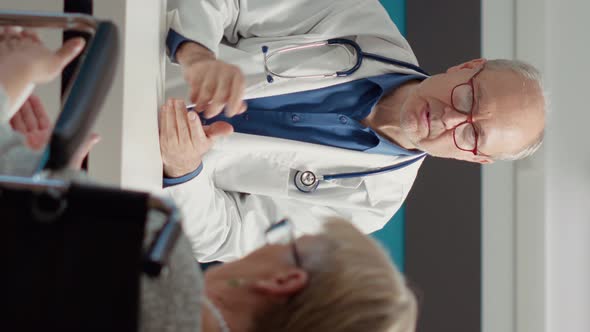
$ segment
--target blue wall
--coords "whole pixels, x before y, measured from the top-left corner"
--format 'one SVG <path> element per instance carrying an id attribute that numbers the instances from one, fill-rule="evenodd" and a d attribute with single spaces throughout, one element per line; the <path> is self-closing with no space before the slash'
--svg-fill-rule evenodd
<path id="1" fill-rule="evenodd" d="M 382 4 L 388 12 L 393 21 L 395 22 L 398 28 L 405 37 L 406 33 L 406 0 L 381 0 Z"/>
<path id="2" fill-rule="evenodd" d="M 373 233 L 373 236 L 383 244 L 398 267 L 402 271 L 404 271 L 405 261 L 405 206 L 403 206 L 387 224 L 382 230 Z M 406 30 L 406 24 L 405 20 L 406 14 L 406 0 L 381 0 L 381 2 L 388 12 L 392 19 L 396 24 L 401 33 L 405 36 Z"/>

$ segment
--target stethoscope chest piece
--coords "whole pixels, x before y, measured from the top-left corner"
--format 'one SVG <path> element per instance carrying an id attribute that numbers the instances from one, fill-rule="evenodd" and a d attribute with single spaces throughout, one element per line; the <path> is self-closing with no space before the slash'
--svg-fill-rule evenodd
<path id="1" fill-rule="evenodd" d="M 309 193 L 314 192 L 317 188 L 319 184 L 319 180 L 317 176 L 313 172 L 309 171 L 296 171 L 294 178 L 294 183 L 297 189 L 302 192 Z"/>

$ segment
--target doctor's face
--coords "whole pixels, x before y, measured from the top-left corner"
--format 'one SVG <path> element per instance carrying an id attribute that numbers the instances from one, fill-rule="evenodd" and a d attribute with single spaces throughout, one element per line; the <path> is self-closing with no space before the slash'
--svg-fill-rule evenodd
<path id="1" fill-rule="evenodd" d="M 534 142 L 544 127 L 544 116 L 542 91 L 536 82 L 530 81 L 511 71 L 486 69 L 484 59 L 477 59 L 451 68 L 445 73 L 433 76 L 423 81 L 413 92 L 402 107 L 400 124 L 403 134 L 418 148 L 436 157 L 451 158 L 475 162 L 486 163 L 493 161 L 490 156 L 516 153 Z"/>

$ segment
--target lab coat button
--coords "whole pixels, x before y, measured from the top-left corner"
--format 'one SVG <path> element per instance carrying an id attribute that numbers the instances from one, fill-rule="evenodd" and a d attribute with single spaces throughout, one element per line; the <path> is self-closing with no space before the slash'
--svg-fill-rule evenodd
<path id="1" fill-rule="evenodd" d="M 298 122 L 300 121 L 300 117 L 296 114 L 292 115 L 292 121 L 294 122 Z"/>
<path id="2" fill-rule="evenodd" d="M 347 117 L 345 116 L 340 116 L 339 119 L 342 124 L 346 124 L 348 121 Z"/>

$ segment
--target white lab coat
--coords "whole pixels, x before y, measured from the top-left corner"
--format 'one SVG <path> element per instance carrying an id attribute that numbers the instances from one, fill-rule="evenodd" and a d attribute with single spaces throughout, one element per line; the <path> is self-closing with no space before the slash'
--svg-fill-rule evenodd
<path id="1" fill-rule="evenodd" d="M 367 153 L 291 140 L 236 133 L 217 142 L 204 158 L 204 168 L 201 174 L 191 181 L 165 189 L 180 206 L 184 214 L 184 228 L 192 243 L 195 257 L 201 261 L 221 260 L 226 261 L 241 257 L 264 243 L 264 230 L 272 223 L 286 216 L 293 221 L 299 234 L 318 232 L 325 217 L 338 216 L 350 220 L 366 234 L 381 229 L 401 206 L 412 185 L 421 162 L 393 172 L 360 178 L 322 182 L 315 193 L 302 193 L 294 186 L 293 177 L 296 170 L 311 170 L 319 174 L 331 174 L 372 169 L 398 163 L 410 158 Z M 356 41 L 364 51 L 415 64 L 417 61 L 410 47 L 377 0 L 177 0 L 177 8 L 169 12 L 169 25 L 179 33 L 204 45 L 225 61 L 240 66 L 247 78 L 246 99 L 315 89 L 367 77 L 388 73 L 417 73 L 411 70 L 366 59 L 360 69 L 351 76 L 338 78 L 277 80 L 269 85 L 265 79 L 261 46 L 266 45 L 272 50 L 280 47 L 341 37 L 345 37 Z M 300 60 L 302 67 L 309 68 L 314 66 L 318 68 L 338 60 L 335 51 L 326 49 L 320 55 Z"/>

